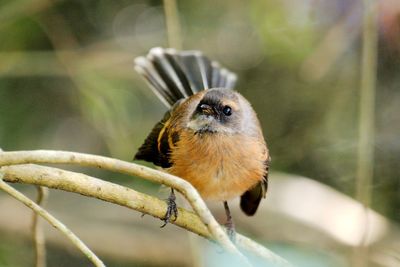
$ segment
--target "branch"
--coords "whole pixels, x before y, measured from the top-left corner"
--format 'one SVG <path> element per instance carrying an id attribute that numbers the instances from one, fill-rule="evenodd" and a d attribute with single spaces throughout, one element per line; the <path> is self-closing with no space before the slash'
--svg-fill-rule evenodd
<path id="1" fill-rule="evenodd" d="M 169 47 L 178 49 L 178 50 L 182 48 L 182 43 L 180 34 L 180 30 L 179 15 L 178 13 L 176 0 L 164 0 L 163 2 L 164 6 L 165 20 Z"/>
<path id="2" fill-rule="evenodd" d="M 377 80 L 377 69 L 378 23 L 379 9 L 378 2 L 371 0 L 363 0 L 363 27 L 361 65 L 360 101 L 359 106 L 359 121 L 358 130 L 359 140 L 358 145 L 356 183 L 356 198 L 363 206 L 363 210 L 366 221 L 368 221 L 368 208 L 371 203 L 372 189 L 374 169 L 374 151 L 375 119 L 376 84 Z M 366 242 L 370 229 L 368 224 L 364 224 L 363 237 L 359 245 L 355 250 L 354 255 L 354 266 L 363 266 L 367 265 L 368 248 Z"/>
<path id="3" fill-rule="evenodd" d="M 224 232 L 212 216 L 195 189 L 187 182 L 179 178 L 159 171 L 135 164 L 104 157 L 79 153 L 56 151 L 22 151 L 20 152 L 6 152 L 0 153 L 0 166 L 16 164 L 33 163 L 70 163 L 101 168 L 116 172 L 139 176 L 175 188 L 188 198 L 196 212 L 204 217 L 209 214 L 211 218 L 200 218 L 194 214 L 183 209 L 179 209 L 179 214 L 175 224 L 209 239 L 220 242 L 210 229 L 215 230 L 209 222 L 215 222 L 226 237 Z M 162 219 L 166 209 L 166 203 L 158 199 L 115 184 L 104 181 L 81 174 L 69 172 L 52 168 L 30 165 L 28 166 L 13 166 L 0 168 L 5 174 L 5 180 L 12 182 L 20 182 L 45 186 L 82 194 L 88 196 L 97 198 L 133 209 Z M 288 262 L 255 242 L 238 234 L 237 239 L 238 246 L 280 266 L 291 266 Z M 202 208 L 206 211 L 204 216 Z"/>
<path id="4" fill-rule="evenodd" d="M 92 261 L 95 266 L 100 267 L 106 267 L 102 262 L 84 243 L 75 235 L 63 224 L 41 207 L 27 197 L 4 182 L 2 177 L 0 177 L 0 189 L 1 189 L 10 195 L 24 204 L 45 219 L 53 226 L 64 234 L 81 252 L 87 256 L 90 261 Z"/>
<path id="5" fill-rule="evenodd" d="M 3 180 L 8 182 L 17 183 L 32 184 L 75 193 L 123 206 L 160 219 L 164 217 L 167 206 L 166 202 L 151 196 L 141 193 L 129 188 L 86 175 L 51 167 L 47 167 L 31 164 L 19 165 L 1 167 L 0 171 L 5 174 Z M 179 208 L 177 220 L 170 222 L 206 238 L 213 239 L 205 225 L 201 222 L 200 218 L 192 212 Z"/>
<path id="6" fill-rule="evenodd" d="M 38 213 L 34 212 L 33 215 L 32 222 L 32 226 L 33 238 L 35 249 L 35 266 L 38 267 L 46 267 L 46 254 L 45 239 L 43 231 L 42 224 L 38 217 Z M 42 208 L 45 204 L 48 196 L 48 188 L 39 186 L 37 186 L 37 191 L 38 193 L 36 201 L 37 205 L 42 206 Z"/>
<path id="7" fill-rule="evenodd" d="M 240 254 L 228 237 L 222 228 L 214 218 L 195 188 L 188 182 L 175 176 L 140 165 L 106 157 L 81 153 L 60 151 L 37 150 L 35 151 L 2 152 L 0 155 L 0 166 L 30 163 L 51 163 L 74 164 L 95 167 L 125 174 L 139 176 L 148 180 L 169 186 L 174 188 L 187 198 L 187 199 L 215 239 L 218 242 L 228 251 L 233 253 Z"/>

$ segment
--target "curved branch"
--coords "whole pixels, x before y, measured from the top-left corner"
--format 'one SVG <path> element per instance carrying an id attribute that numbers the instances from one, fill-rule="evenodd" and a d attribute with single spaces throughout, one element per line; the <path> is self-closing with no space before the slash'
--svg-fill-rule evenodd
<path id="1" fill-rule="evenodd" d="M 51 167 L 47 167 L 31 164 L 17 165 L 0 167 L 0 171 L 4 174 L 3 180 L 8 182 L 30 184 L 47 187 L 80 194 L 86 196 L 95 198 L 129 208 L 160 219 L 164 217 L 167 206 L 166 202 L 151 196 L 141 193 L 129 188 L 106 181 L 83 174 Z M 179 215 L 176 220 L 171 222 L 178 226 L 212 240 L 212 237 L 208 230 L 198 217 L 192 212 L 179 208 Z"/>
<path id="2" fill-rule="evenodd" d="M 158 199 L 115 184 L 104 181 L 81 174 L 55 169 L 56 173 L 47 171 L 54 170 L 54 168 L 42 167 L 31 165 L 17 166 L 2 167 L 1 169 L 5 174 L 5 180 L 12 182 L 19 182 L 42 185 L 47 187 L 56 188 L 97 198 L 133 209 L 153 216 L 159 218 L 163 218 L 166 208 L 165 202 Z M 131 175 L 135 175 L 163 184 L 173 187 L 185 195 L 191 203 L 196 213 L 199 208 L 194 205 L 200 203 L 210 213 L 195 189 L 191 185 L 187 186 L 188 182 L 174 176 L 159 171 L 135 164 L 109 158 L 98 156 L 78 153 L 57 151 L 21 151 L 19 152 L 6 152 L 0 153 L 0 166 L 29 163 L 70 163 L 88 166 L 92 166 Z M 210 229 L 213 225 L 208 224 L 208 219 L 202 222 L 199 217 L 194 214 L 183 209 L 180 209 L 178 219 L 173 223 L 207 238 L 220 242 L 217 237 L 211 233 Z M 264 247 L 249 239 L 237 234 L 237 245 L 246 250 L 256 254 L 273 263 L 279 266 L 291 266 L 288 262 Z M 43 176 L 43 172 L 48 172 L 48 176 Z M 195 190 L 195 194 L 191 194 L 191 190 Z M 210 215 L 215 222 L 216 223 L 215 219 Z M 22 168 L 30 168 L 25 170 Z M 222 230 L 218 224 L 218 228 Z"/>
<path id="3" fill-rule="evenodd" d="M 174 188 L 184 195 L 191 205 L 194 210 L 200 217 L 217 242 L 221 244 L 227 251 L 240 255 L 240 253 L 230 240 L 225 232 L 212 215 L 197 191 L 189 182 L 175 176 L 140 165 L 106 157 L 81 153 L 60 151 L 38 150 L 34 151 L 0 152 L 0 166 L 30 163 L 58 163 L 75 164 L 100 168 L 115 172 L 138 176 Z"/>
<path id="4" fill-rule="evenodd" d="M 42 226 L 42 222 L 39 219 L 37 212 L 33 212 L 32 223 L 32 235 L 34 243 L 35 251 L 35 267 L 46 267 L 46 254 L 45 239 Z M 48 194 L 48 188 L 40 186 L 37 186 L 37 195 L 36 204 L 44 208 L 44 206 L 47 200 Z"/>
<path id="5" fill-rule="evenodd" d="M 106 267 L 103 263 L 84 243 L 73 233 L 63 224 L 41 207 L 27 197 L 23 194 L 13 188 L 6 183 L 0 177 L 0 188 L 7 193 L 18 200 L 38 214 L 46 220 L 53 226 L 60 231 L 85 255 L 86 255 L 89 260 L 93 262 L 96 267 Z"/>

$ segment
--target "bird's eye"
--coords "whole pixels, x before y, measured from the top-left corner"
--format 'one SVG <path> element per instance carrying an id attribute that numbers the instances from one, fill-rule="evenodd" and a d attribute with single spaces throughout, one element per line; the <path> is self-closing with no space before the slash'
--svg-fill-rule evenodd
<path id="1" fill-rule="evenodd" d="M 232 115 L 232 111 L 231 107 L 227 106 L 224 106 L 223 111 L 223 113 L 227 116 L 228 116 Z"/>

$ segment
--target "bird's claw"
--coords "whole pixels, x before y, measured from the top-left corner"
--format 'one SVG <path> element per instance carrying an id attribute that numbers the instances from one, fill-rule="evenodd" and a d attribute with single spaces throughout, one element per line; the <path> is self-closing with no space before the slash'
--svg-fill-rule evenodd
<path id="1" fill-rule="evenodd" d="M 163 219 L 164 223 L 160 228 L 162 228 L 166 226 L 169 222 L 177 220 L 178 212 L 177 206 L 175 201 L 176 199 L 175 195 L 173 190 L 172 190 L 170 195 L 167 200 L 167 210 L 165 215 Z M 173 220 L 170 219 L 173 218 Z"/>
<path id="2" fill-rule="evenodd" d="M 234 243 L 236 242 L 236 235 L 235 226 L 233 222 L 232 221 L 228 221 L 225 225 L 227 234 L 230 240 Z"/>
<path id="3" fill-rule="evenodd" d="M 228 236 L 233 243 L 235 243 L 236 239 L 236 234 L 235 227 L 231 214 L 227 201 L 224 201 L 224 206 L 227 217 L 227 221 L 225 224 L 226 229 L 227 233 Z"/>

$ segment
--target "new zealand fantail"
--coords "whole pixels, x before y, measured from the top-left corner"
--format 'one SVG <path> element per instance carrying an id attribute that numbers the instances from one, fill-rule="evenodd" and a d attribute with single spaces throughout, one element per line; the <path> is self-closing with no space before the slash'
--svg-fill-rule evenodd
<path id="1" fill-rule="evenodd" d="M 244 213 L 248 215 L 254 215 L 261 200 L 266 194 L 268 182 L 269 154 L 257 116 L 250 104 L 242 95 L 233 90 L 236 80 L 236 75 L 225 69 L 220 67 L 217 62 L 211 61 L 199 51 L 178 51 L 171 49 L 153 48 L 146 57 L 139 57 L 135 59 L 135 68 L 146 80 L 154 92 L 169 109 L 162 120 L 157 123 L 135 156 L 135 159 L 149 161 L 171 173 L 188 181 L 196 188 L 204 199 L 223 201 L 228 219 L 227 225 L 229 230 L 233 233 L 233 225 L 227 201 L 241 195 L 240 206 Z M 172 189 L 168 204 L 168 209 L 164 220 L 165 224 L 169 222 L 172 215 L 177 216 L 174 193 Z"/>

